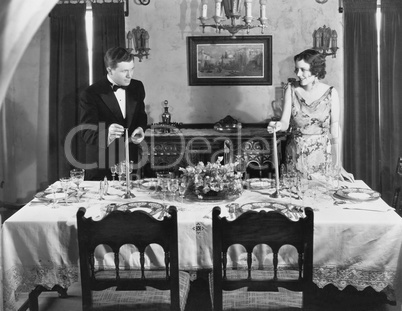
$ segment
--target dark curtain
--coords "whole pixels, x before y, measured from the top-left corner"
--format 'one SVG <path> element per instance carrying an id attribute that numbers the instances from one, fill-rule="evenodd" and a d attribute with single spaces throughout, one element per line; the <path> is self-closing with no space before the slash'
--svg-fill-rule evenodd
<path id="1" fill-rule="evenodd" d="M 68 133 L 78 125 L 79 121 L 78 97 L 83 88 L 87 87 L 89 83 L 89 75 L 88 52 L 85 29 L 85 21 L 86 3 L 82 4 L 57 4 L 50 14 L 50 33 L 51 40 L 50 47 L 50 71 L 49 114 L 49 182 L 53 182 L 64 176 L 69 176 L 69 171 L 72 166 L 70 153 L 76 160 L 81 161 L 85 158 L 82 153 L 85 149 L 82 141 L 79 135 L 75 135 L 71 145 L 66 148 L 64 146 Z"/>
<path id="2" fill-rule="evenodd" d="M 382 163 L 381 168 L 382 196 L 390 205 L 394 186 L 393 183 L 398 158 L 402 155 L 402 62 L 401 58 L 402 44 L 402 1 L 388 0 L 382 0 L 381 7 L 382 18 L 380 40 L 380 65 L 381 69 L 380 73 L 381 77 L 380 82 L 381 109 L 380 116 L 381 140 L 381 155 Z"/>
<path id="3" fill-rule="evenodd" d="M 106 70 L 103 59 L 106 52 L 109 48 L 117 46 L 125 47 L 125 36 L 124 3 L 120 2 L 121 3 L 92 3 L 93 15 L 93 29 L 94 33 L 93 42 L 93 80 L 94 82 L 100 79 L 106 74 Z"/>
<path id="4" fill-rule="evenodd" d="M 376 20 L 376 0 L 344 0 L 344 7 L 344 67 L 345 77 L 344 116 L 343 137 L 344 135 L 343 161 L 345 169 L 354 174 L 355 178 L 363 180 L 373 189 L 380 191 L 380 150 L 379 127 L 378 70 Z"/>

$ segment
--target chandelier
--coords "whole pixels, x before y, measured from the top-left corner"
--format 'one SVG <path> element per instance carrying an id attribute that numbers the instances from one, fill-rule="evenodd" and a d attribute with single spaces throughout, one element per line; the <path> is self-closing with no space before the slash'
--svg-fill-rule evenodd
<path id="1" fill-rule="evenodd" d="M 201 16 L 199 18 L 201 22 L 201 26 L 205 32 L 205 27 L 211 27 L 216 29 L 216 32 L 220 33 L 222 29 L 229 31 L 234 38 L 236 33 L 240 30 L 247 30 L 247 35 L 250 29 L 260 27 L 262 35 L 267 24 L 266 9 L 267 0 L 260 0 L 260 16 L 257 20 L 261 23 L 257 25 L 252 24 L 253 19 L 252 12 L 252 4 L 253 0 L 215 0 L 215 15 L 212 17 L 216 24 L 206 24 L 207 19 L 207 12 L 208 0 L 202 0 Z M 236 24 L 236 21 L 240 19 L 243 5 L 245 8 L 245 14 L 243 18 L 244 24 Z M 224 14 L 229 21 L 230 18 L 231 24 L 223 24 L 224 18 Z"/>

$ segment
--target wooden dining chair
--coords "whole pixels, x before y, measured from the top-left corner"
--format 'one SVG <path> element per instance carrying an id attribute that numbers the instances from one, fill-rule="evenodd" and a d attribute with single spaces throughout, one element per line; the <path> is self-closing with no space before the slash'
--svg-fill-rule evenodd
<path id="1" fill-rule="evenodd" d="M 213 210 L 212 222 L 213 232 L 213 273 L 211 279 L 211 292 L 214 311 L 229 310 L 289 310 L 302 309 L 311 304 L 312 289 L 313 247 L 313 229 L 314 215 L 311 208 L 305 208 L 305 218 L 301 218 L 297 221 L 293 221 L 277 211 L 247 211 L 231 221 L 220 217 L 220 208 L 216 206 Z M 290 245 L 296 248 L 298 255 L 298 264 L 295 270 L 284 271 L 278 267 L 278 253 L 280 248 L 285 245 Z M 247 268 L 234 268 L 227 267 L 227 257 L 229 246 L 239 244 L 247 250 Z M 272 267 L 253 267 L 252 262 L 252 255 L 254 247 L 266 243 L 271 249 L 273 254 Z"/>
<path id="2" fill-rule="evenodd" d="M 396 169 L 394 177 L 394 192 L 392 202 L 392 206 L 398 214 L 402 217 L 402 197 L 401 193 L 402 183 L 402 157 L 399 157 L 397 162 Z"/>
<path id="3" fill-rule="evenodd" d="M 80 208 L 77 213 L 78 238 L 83 310 L 184 310 L 190 286 L 190 277 L 188 273 L 179 271 L 177 222 L 177 211 L 175 207 L 170 207 L 165 217 L 160 221 L 143 211 L 122 211 L 116 210 L 111 212 L 101 220 L 95 221 L 90 218 L 85 218 L 85 208 Z M 145 249 L 151 244 L 158 244 L 163 248 L 165 267 L 161 269 L 151 269 L 145 266 Z M 95 265 L 95 248 L 99 245 L 108 245 L 114 252 L 114 269 L 98 269 Z M 122 246 L 127 244 L 132 244 L 137 247 L 140 254 L 140 267 L 135 268 L 124 266 L 120 263 L 119 251 Z"/>

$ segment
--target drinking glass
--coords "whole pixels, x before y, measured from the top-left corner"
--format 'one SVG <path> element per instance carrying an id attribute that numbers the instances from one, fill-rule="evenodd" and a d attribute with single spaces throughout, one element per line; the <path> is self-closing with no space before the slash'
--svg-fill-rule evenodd
<path id="1" fill-rule="evenodd" d="M 51 185 L 51 189 L 53 196 L 52 204 L 52 208 L 56 208 L 58 207 L 57 202 L 58 204 L 58 200 L 56 200 L 56 193 L 58 189 L 58 186 L 56 182 L 52 184 Z"/>
<path id="2" fill-rule="evenodd" d="M 118 176 L 119 184 L 120 185 L 121 185 L 122 179 L 123 170 L 122 163 L 118 163 L 117 165 L 116 163 L 116 172 Z"/>
<path id="3" fill-rule="evenodd" d="M 178 191 L 181 198 L 181 201 L 183 204 L 184 200 L 185 192 L 186 192 L 188 184 L 187 179 L 187 177 L 183 177 L 178 180 Z"/>
<path id="4" fill-rule="evenodd" d="M 105 185 L 104 181 L 100 181 L 99 192 L 99 196 L 98 200 L 104 200 L 103 196 L 104 196 L 105 189 Z"/>
<path id="5" fill-rule="evenodd" d="M 59 179 L 65 196 L 65 203 L 67 206 L 68 202 L 67 203 L 68 196 L 68 191 L 70 186 L 71 178 L 69 177 L 63 177 Z"/>
<path id="6" fill-rule="evenodd" d="M 170 178 L 168 182 L 168 188 L 172 195 L 174 200 L 177 190 L 178 192 L 179 186 L 179 180 L 176 178 Z"/>
<path id="7" fill-rule="evenodd" d="M 75 183 L 77 186 L 77 198 L 80 198 L 80 190 L 79 186 L 84 179 L 85 171 L 84 169 L 72 169 L 70 172 L 71 181 Z"/>
<path id="8" fill-rule="evenodd" d="M 110 169 L 112 174 L 112 184 L 114 184 L 116 173 L 117 169 L 117 165 L 112 165 Z"/>
<path id="9" fill-rule="evenodd" d="M 161 188 L 162 193 L 163 197 L 163 201 L 165 201 L 166 197 L 166 193 L 168 185 L 168 181 L 170 176 L 169 173 L 157 173 L 158 186 Z"/>

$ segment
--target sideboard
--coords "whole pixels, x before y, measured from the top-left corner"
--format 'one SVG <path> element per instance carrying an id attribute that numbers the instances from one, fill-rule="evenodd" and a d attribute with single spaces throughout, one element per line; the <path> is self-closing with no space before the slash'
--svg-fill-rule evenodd
<path id="1" fill-rule="evenodd" d="M 188 165 L 196 165 L 199 161 L 208 162 L 216 162 L 219 156 L 223 157 L 224 162 L 235 161 L 240 158 L 244 160 L 249 175 L 259 175 L 272 174 L 274 171 L 274 159 L 272 155 L 273 147 L 273 135 L 268 133 L 265 125 L 243 125 L 243 127 L 235 131 L 218 131 L 213 128 L 213 125 L 204 124 L 200 125 L 193 124 L 177 127 L 169 127 L 157 125 L 152 125 L 146 130 L 144 143 L 142 145 L 142 159 L 148 164 L 143 167 L 140 177 L 153 177 L 156 171 L 177 171 L 179 167 L 185 167 Z M 278 158 L 281 163 L 283 159 L 286 138 L 286 134 L 282 133 L 277 133 Z"/>

